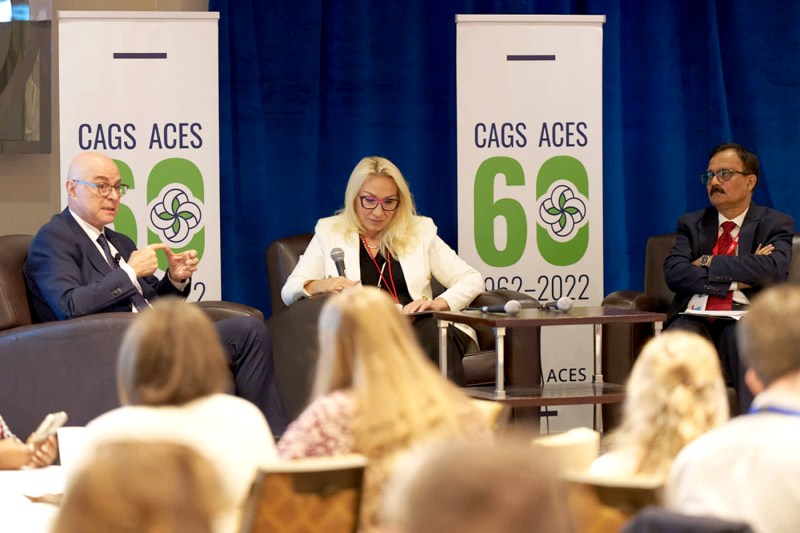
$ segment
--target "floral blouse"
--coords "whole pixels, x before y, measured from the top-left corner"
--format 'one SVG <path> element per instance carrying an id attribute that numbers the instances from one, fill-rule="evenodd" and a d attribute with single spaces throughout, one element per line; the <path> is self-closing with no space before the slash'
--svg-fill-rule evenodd
<path id="1" fill-rule="evenodd" d="M 10 430 L 0 415 L 0 440 L 12 438 L 16 438 L 14 434 Z"/>
<path id="2" fill-rule="evenodd" d="M 279 456 L 284 459 L 294 459 L 312 457 L 333 456 L 354 452 L 353 419 L 355 403 L 352 393 L 345 391 L 335 391 L 315 400 L 287 429 L 277 444 Z"/>

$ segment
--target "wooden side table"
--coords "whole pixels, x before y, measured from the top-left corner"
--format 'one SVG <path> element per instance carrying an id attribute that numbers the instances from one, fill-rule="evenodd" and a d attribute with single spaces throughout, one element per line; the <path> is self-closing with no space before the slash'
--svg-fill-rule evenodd
<path id="1" fill-rule="evenodd" d="M 452 323 L 488 326 L 494 328 L 496 339 L 496 380 L 494 390 L 489 387 L 474 387 L 465 390 L 471 396 L 508 403 L 514 407 L 582 404 L 594 404 L 594 427 L 602 432 L 601 404 L 606 403 L 617 403 L 624 400 L 624 386 L 603 382 L 602 363 L 602 325 L 609 323 L 654 323 L 655 331 L 659 335 L 667 314 L 598 306 L 573 308 L 568 312 L 540 309 L 523 309 L 516 317 L 498 313 L 484 313 L 477 311 L 459 311 L 433 312 L 440 329 L 440 368 L 444 376 L 447 370 L 446 352 L 447 348 L 446 336 L 447 326 Z M 515 387 L 513 383 L 505 384 L 505 337 L 507 328 L 517 328 L 568 325 L 594 325 L 594 354 L 592 384 L 552 384 L 539 387 Z M 512 354 L 513 357 L 522 357 L 522 354 Z"/>

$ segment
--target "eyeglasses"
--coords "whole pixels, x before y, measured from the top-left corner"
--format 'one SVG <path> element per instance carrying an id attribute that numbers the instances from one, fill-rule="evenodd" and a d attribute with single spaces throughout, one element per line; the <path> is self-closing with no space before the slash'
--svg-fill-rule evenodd
<path id="1" fill-rule="evenodd" d="M 707 184 L 715 177 L 721 182 L 726 182 L 730 180 L 736 174 L 748 175 L 750 173 L 739 171 L 726 169 L 722 169 L 715 172 L 710 171 L 704 172 L 699 175 L 700 179 L 703 184 Z"/>
<path id="2" fill-rule="evenodd" d="M 384 211 L 390 212 L 396 210 L 399 204 L 399 200 L 395 198 L 380 199 L 367 195 L 359 196 L 361 205 L 365 209 L 373 210 L 380 205 Z"/>
<path id="3" fill-rule="evenodd" d="M 71 180 L 76 183 L 92 187 L 96 190 L 98 195 L 102 197 L 108 197 L 111 193 L 112 189 L 116 191 L 121 198 L 123 196 L 128 192 L 129 186 L 125 184 L 121 184 L 116 186 L 112 186 L 104 183 L 97 184 L 82 180 Z"/>

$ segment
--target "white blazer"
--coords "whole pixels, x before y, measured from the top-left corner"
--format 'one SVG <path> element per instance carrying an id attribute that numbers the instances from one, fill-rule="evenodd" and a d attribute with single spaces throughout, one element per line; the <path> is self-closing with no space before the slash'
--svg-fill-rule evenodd
<path id="1" fill-rule="evenodd" d="M 431 278 L 437 279 L 446 289 L 439 297 L 447 301 L 451 310 L 457 311 L 465 307 L 485 289 L 482 275 L 460 258 L 437 234 L 437 229 L 431 218 L 418 216 L 415 219 L 417 240 L 413 248 L 402 257 L 398 257 L 412 300 L 432 299 Z M 347 238 L 342 230 L 343 222 L 339 215 L 318 220 L 315 235 L 283 287 L 281 293 L 283 301 L 288 305 L 306 296 L 303 286 L 307 281 L 338 276 L 335 264 L 330 257 L 331 250 L 338 247 L 343 250 L 347 277 L 355 281 L 360 280 L 360 241 L 356 238 Z"/>

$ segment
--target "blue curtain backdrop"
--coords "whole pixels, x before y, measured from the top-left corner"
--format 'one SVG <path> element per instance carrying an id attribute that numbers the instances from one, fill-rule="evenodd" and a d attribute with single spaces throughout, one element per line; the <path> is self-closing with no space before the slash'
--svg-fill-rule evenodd
<path id="1" fill-rule="evenodd" d="M 377 2 L 373 0 L 211 0 L 209 9 L 220 12 L 221 196 L 223 297 L 270 310 L 263 250 L 275 238 L 313 230 L 315 221 L 341 207 L 345 184 L 355 163 L 364 155 L 384 155 L 396 163 L 409 181 L 420 213 L 434 217 L 444 241 L 457 248 L 456 169 L 455 14 L 605 14 L 607 19 L 604 30 L 604 150 L 605 292 L 642 286 L 645 241 L 649 235 L 673 231 L 679 214 L 708 204 L 697 174 L 706 169 L 709 149 L 721 142 L 736 140 L 760 155 L 763 169 L 754 200 L 794 215 L 800 210 L 800 194 L 794 182 L 800 115 L 800 1 L 704 1 L 494 1 L 420 0 Z"/>

